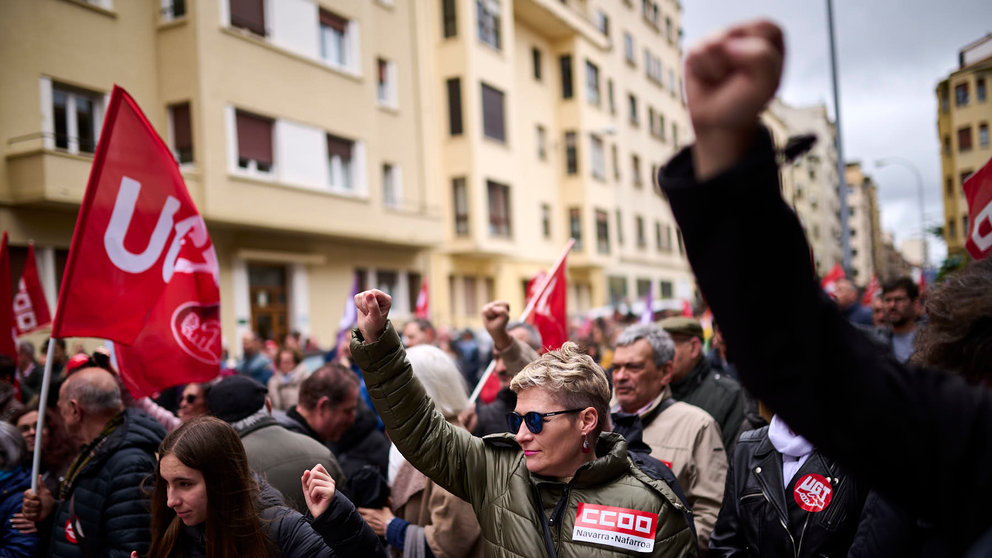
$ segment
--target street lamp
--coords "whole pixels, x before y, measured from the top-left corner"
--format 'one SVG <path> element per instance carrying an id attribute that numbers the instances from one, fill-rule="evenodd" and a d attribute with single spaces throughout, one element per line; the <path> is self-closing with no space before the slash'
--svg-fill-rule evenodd
<path id="1" fill-rule="evenodd" d="M 888 157 L 875 161 L 875 167 L 883 167 L 889 165 L 898 165 L 908 168 L 915 175 L 917 182 L 918 197 L 920 216 L 920 227 L 922 247 L 922 257 L 921 274 L 929 265 L 928 250 L 928 246 L 925 223 L 925 214 L 924 189 L 922 175 L 914 164 L 908 160 L 900 157 Z"/>

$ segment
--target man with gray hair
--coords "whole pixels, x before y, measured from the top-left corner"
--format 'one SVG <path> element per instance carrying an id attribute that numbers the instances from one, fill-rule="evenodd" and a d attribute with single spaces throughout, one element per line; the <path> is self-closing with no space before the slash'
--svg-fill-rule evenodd
<path id="1" fill-rule="evenodd" d="M 671 336 L 655 324 L 635 324 L 625 329 L 617 338 L 612 367 L 613 389 L 612 416 L 615 426 L 614 431 L 633 439 L 641 428 L 643 442 L 651 448 L 651 456 L 666 464 L 675 475 L 692 509 L 700 548 L 704 553 L 722 503 L 728 464 L 718 424 L 707 412 L 697 407 L 673 400 L 669 384 L 672 378 L 675 346 Z"/>
<path id="2" fill-rule="evenodd" d="M 166 433 L 161 425 L 138 409 L 124 409 L 118 380 L 106 369 L 89 367 L 73 372 L 62 384 L 59 390 L 58 408 L 68 433 L 83 449 L 68 468 L 59 493 L 48 548 L 50 555 L 63 557 L 104 556 L 127 558 L 135 551 L 142 555 L 148 552 L 151 540 L 149 505 L 141 483 L 156 471 L 155 453 Z M 27 519 L 37 522 L 47 518 L 53 510 L 44 508 L 40 496 L 29 490 L 24 495 L 23 512 Z"/>
<path id="3" fill-rule="evenodd" d="M 207 395 L 207 404 L 210 414 L 230 424 L 237 432 L 245 448 L 250 468 L 267 480 L 269 484 L 281 493 L 287 505 L 305 514 L 308 510 L 300 480 L 303 471 L 311 468 L 318 463 L 323 465 L 339 487 L 345 487 L 345 476 L 338 462 L 329 448 L 305 435 L 290 431 L 271 416 L 271 404 L 266 396 L 267 388 L 249 376 L 235 375 L 223 379 L 211 388 Z"/>

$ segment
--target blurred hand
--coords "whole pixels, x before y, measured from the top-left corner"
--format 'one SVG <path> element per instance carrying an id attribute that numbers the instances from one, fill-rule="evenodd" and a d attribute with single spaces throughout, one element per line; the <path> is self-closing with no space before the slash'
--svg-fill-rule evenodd
<path id="1" fill-rule="evenodd" d="M 493 301 L 486 304 L 482 309 L 481 314 L 484 326 L 494 341 L 494 348 L 498 350 L 502 350 L 512 344 L 512 340 L 506 330 L 506 327 L 510 319 L 509 308 L 509 303 L 504 301 Z"/>
<path id="2" fill-rule="evenodd" d="M 377 289 L 362 292 L 354 296 L 357 310 L 357 326 L 367 344 L 377 342 L 385 327 L 391 305 L 391 296 Z"/>
<path id="3" fill-rule="evenodd" d="M 28 520 L 36 523 L 45 520 L 52 512 L 54 508 L 55 500 L 50 490 L 43 484 L 41 475 L 39 475 L 38 484 L 38 494 L 28 488 L 24 493 L 22 504 L 22 515 Z"/>
<path id="4" fill-rule="evenodd" d="M 784 60 L 784 43 L 781 28 L 768 21 L 755 21 L 735 26 L 720 34 L 706 40 L 689 51 L 685 64 L 685 83 L 688 106 L 697 141 L 693 150 L 697 179 L 702 180 L 713 176 L 735 164 L 746 152 L 758 122 L 758 116 L 774 95 L 780 81 Z"/>
<path id="5" fill-rule="evenodd" d="M 333 479 L 322 465 L 318 464 L 312 469 L 305 471 L 301 479 L 304 495 L 307 506 L 314 518 L 319 517 L 329 506 L 335 495 L 335 483 Z"/>
<path id="6" fill-rule="evenodd" d="M 469 405 L 458 415 L 458 419 L 467 431 L 474 433 L 478 425 L 478 420 L 476 411 L 474 405 Z"/>
<path id="7" fill-rule="evenodd" d="M 13 528 L 23 534 L 32 534 L 39 533 L 36 524 L 32 521 L 26 518 L 23 513 L 14 513 L 10 521 Z"/>
<path id="8" fill-rule="evenodd" d="M 386 537 L 386 531 L 390 522 L 395 516 L 387 506 L 381 509 L 358 508 L 358 511 L 376 534 L 382 537 Z"/>

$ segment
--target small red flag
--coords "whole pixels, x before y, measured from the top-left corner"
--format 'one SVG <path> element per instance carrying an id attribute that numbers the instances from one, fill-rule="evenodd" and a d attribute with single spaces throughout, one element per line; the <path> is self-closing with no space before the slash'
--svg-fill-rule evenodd
<path id="1" fill-rule="evenodd" d="M 51 318 L 44 292 L 40 282 L 33 244 L 29 244 L 23 272 L 18 284 L 18 291 L 14 298 L 13 304 L 16 332 L 18 336 L 32 332 L 51 324 Z"/>
<path id="2" fill-rule="evenodd" d="M 861 302 L 862 306 L 870 306 L 875 297 L 880 291 L 880 284 L 877 275 L 873 275 L 864 292 Z"/>
<path id="3" fill-rule="evenodd" d="M 562 263 L 551 277 L 547 286 L 535 302 L 533 312 L 530 317 L 530 321 L 536 326 L 541 334 L 544 351 L 559 349 L 568 339 L 566 303 L 567 299 L 566 264 L 563 259 Z M 528 292 L 532 296 L 535 289 L 540 288 L 545 278 L 545 274 L 541 273 L 528 283 Z"/>
<path id="4" fill-rule="evenodd" d="M 17 356 L 16 345 L 15 319 L 12 306 L 3 304 L 0 308 L 0 355 L 5 355 L 16 361 Z M 12 296 L 10 262 L 8 247 L 8 234 L 4 230 L 0 244 L 0 296 L 7 300 L 11 300 Z"/>
<path id="5" fill-rule="evenodd" d="M 219 311 L 219 272 L 215 251 L 204 222 L 191 199 L 172 154 L 131 97 L 115 85 L 75 230 L 52 332 L 53 337 L 87 336 L 114 340 L 123 382 L 135 396 L 147 395 L 173 385 L 210 380 L 219 373 L 221 346 Z"/>
<path id="6" fill-rule="evenodd" d="M 681 316 L 686 317 L 694 317 L 692 306 L 688 299 L 682 299 L 682 303 Z"/>
<path id="7" fill-rule="evenodd" d="M 989 256 L 992 251 L 992 158 L 979 170 L 963 183 L 964 192 L 968 203 L 969 213 L 969 225 L 967 232 L 966 248 L 973 259 L 977 260 Z"/>
<path id="8" fill-rule="evenodd" d="M 834 267 L 821 281 L 821 286 L 826 293 L 833 299 L 837 282 L 845 277 L 845 273 L 842 266 L 838 262 Z"/>
<path id="9" fill-rule="evenodd" d="M 415 313 L 416 318 L 429 318 L 429 297 L 428 284 L 426 280 L 421 283 L 421 287 L 416 300 Z"/>

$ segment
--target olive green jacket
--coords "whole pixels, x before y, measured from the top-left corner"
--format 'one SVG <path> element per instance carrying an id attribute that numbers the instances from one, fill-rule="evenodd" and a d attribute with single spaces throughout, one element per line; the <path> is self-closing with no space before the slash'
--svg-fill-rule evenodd
<path id="1" fill-rule="evenodd" d="M 697 556 L 696 541 L 689 522 L 690 514 L 666 482 L 651 477 L 635 464 L 622 437 L 613 433 L 602 433 L 596 448 L 597 459 L 579 468 L 568 484 L 528 473 L 524 455 L 512 434 L 496 434 L 480 439 L 446 422 L 415 377 L 393 325 L 389 324 L 376 343 L 363 344 L 356 329 L 351 347 L 354 360 L 364 370 L 364 378 L 374 404 L 391 437 L 406 459 L 435 483 L 471 504 L 478 518 L 487 556 L 532 558 L 548 555 L 543 524 L 548 524 L 547 532 L 559 557 L 591 557 L 623 555 L 669 557 Z M 616 544 L 631 544 L 632 536 L 599 532 L 575 524 L 580 503 L 658 514 L 652 552 L 619 549 Z M 608 537 L 608 543 L 572 540 L 577 532 L 593 538 Z M 598 519 L 598 515 L 585 513 L 586 518 Z M 615 521 L 610 515 L 608 525 Z"/>

